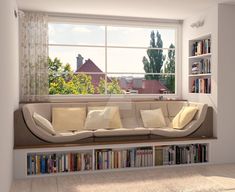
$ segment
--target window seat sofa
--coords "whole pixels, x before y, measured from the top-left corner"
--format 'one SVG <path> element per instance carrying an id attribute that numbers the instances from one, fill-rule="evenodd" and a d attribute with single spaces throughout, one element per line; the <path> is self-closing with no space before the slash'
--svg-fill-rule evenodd
<path id="1" fill-rule="evenodd" d="M 33 145 L 51 143 L 78 143 L 85 140 L 90 142 L 94 140 L 94 138 L 116 138 L 120 139 L 122 137 L 130 138 L 134 136 L 140 137 L 144 136 L 156 138 L 195 137 L 213 137 L 212 117 L 208 114 L 209 110 L 208 106 L 206 104 L 183 101 L 133 101 L 131 102 L 98 102 L 76 103 L 35 103 L 23 105 L 22 109 L 15 113 L 15 146 L 22 145 Z M 52 122 L 52 107 L 86 107 L 86 109 L 91 106 L 118 106 L 123 126 L 123 128 L 113 129 L 100 129 L 92 131 L 88 130 L 84 130 L 77 132 L 73 132 L 59 133 L 55 135 L 52 135 L 37 126 L 32 116 L 34 112 L 39 114 L 48 120 Z M 140 110 L 157 109 L 158 108 L 162 109 L 167 126 L 160 128 L 144 128 L 141 117 Z M 181 109 L 184 106 L 197 106 L 198 110 L 192 121 L 182 129 L 177 129 L 171 128 L 172 120 Z"/>

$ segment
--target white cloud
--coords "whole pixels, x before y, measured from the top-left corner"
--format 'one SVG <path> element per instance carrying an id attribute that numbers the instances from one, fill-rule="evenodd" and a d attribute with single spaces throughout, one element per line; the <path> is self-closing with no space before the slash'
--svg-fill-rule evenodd
<path id="1" fill-rule="evenodd" d="M 76 26 L 72 28 L 72 31 L 75 32 L 90 33 L 92 31 L 88 29 L 89 28 L 78 26 Z"/>

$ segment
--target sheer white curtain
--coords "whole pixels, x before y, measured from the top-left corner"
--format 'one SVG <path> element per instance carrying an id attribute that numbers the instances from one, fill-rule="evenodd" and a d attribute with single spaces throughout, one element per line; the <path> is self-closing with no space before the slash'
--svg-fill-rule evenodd
<path id="1" fill-rule="evenodd" d="M 48 81 L 48 20 L 47 15 L 43 13 L 31 12 L 25 12 L 20 14 L 20 24 L 19 28 L 20 34 L 20 100 L 23 102 L 45 101 L 48 97 L 48 86 L 49 88 Z"/>

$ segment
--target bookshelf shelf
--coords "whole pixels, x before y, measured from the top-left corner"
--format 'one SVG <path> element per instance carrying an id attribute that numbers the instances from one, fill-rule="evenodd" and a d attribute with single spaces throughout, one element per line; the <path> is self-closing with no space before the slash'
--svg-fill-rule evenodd
<path id="1" fill-rule="evenodd" d="M 15 178 L 43 177 L 46 176 L 56 176 L 74 174 L 88 174 L 93 172 L 114 171 L 157 168 L 161 167 L 180 166 L 185 166 L 195 164 L 205 164 L 209 162 L 209 153 L 210 139 L 201 139 L 203 140 L 198 140 L 175 142 L 162 142 L 146 143 L 124 144 L 110 144 L 109 146 L 105 145 L 72 147 L 54 148 L 20 149 L 14 150 L 14 154 L 15 158 L 14 163 Z"/>
<path id="2" fill-rule="evenodd" d="M 189 54 L 188 61 L 189 65 L 188 74 L 189 89 L 189 93 L 202 94 L 207 94 L 207 95 L 211 93 L 211 79 L 212 75 L 211 68 L 211 60 L 212 56 L 211 49 L 211 34 L 207 34 L 197 38 L 189 40 Z"/>
<path id="3" fill-rule="evenodd" d="M 187 58 L 192 59 L 198 59 L 203 58 L 210 57 L 213 55 L 210 53 L 206 53 L 208 54 L 203 54 L 194 56 L 190 56 Z"/>
<path id="4" fill-rule="evenodd" d="M 196 77 L 207 76 L 211 76 L 211 73 L 204 73 L 202 74 L 189 74 L 190 77 Z"/>

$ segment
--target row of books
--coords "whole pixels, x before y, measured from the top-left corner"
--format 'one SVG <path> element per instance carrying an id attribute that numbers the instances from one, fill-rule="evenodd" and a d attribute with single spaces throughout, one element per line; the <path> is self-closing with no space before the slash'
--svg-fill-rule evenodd
<path id="1" fill-rule="evenodd" d="M 78 171 L 91 170 L 92 168 L 92 154 L 90 153 L 68 153 L 66 154 L 28 154 L 27 157 L 27 174 L 29 175 L 46 174 L 50 173 L 71 172 Z"/>
<path id="2" fill-rule="evenodd" d="M 208 145 L 206 144 L 193 144 L 189 145 L 175 146 L 170 146 L 156 147 L 155 150 L 155 164 L 156 166 L 161 165 L 169 165 L 180 164 L 199 163 L 208 162 Z"/>
<path id="3" fill-rule="evenodd" d="M 192 56 L 195 56 L 205 54 L 211 53 L 211 43 L 210 39 L 204 39 L 206 40 L 202 40 L 194 42 L 192 46 Z"/>
<path id="4" fill-rule="evenodd" d="M 147 147 L 149 148 L 134 148 L 130 149 L 114 150 L 110 149 L 100 150 L 96 150 L 95 152 L 95 156 L 96 170 L 107 169 L 121 168 L 134 167 L 142 167 L 153 166 L 153 151 L 151 147 Z"/>
<path id="5" fill-rule="evenodd" d="M 200 74 L 211 73 L 211 64 L 210 59 L 202 59 L 199 61 L 197 61 L 192 64 L 192 66 L 191 73 L 194 74 Z"/>
<path id="6" fill-rule="evenodd" d="M 194 93 L 211 93 L 211 78 L 196 78 L 198 79 L 194 79 L 192 82 L 191 92 Z"/>

